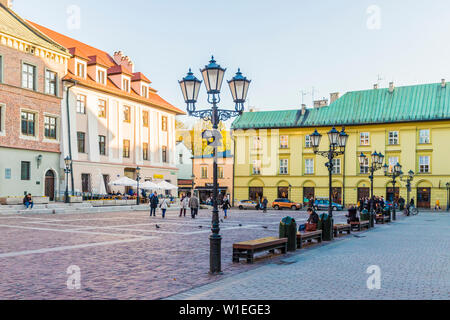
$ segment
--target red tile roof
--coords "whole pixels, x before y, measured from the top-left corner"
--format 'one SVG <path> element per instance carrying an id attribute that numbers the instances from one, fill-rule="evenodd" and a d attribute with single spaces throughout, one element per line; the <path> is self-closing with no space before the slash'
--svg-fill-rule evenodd
<path id="1" fill-rule="evenodd" d="M 151 82 L 145 75 L 140 72 L 135 72 L 137 73 L 133 73 L 133 76 L 131 80 L 134 81 L 141 81 L 146 82 L 150 84 Z"/>
<path id="2" fill-rule="evenodd" d="M 139 72 L 132 74 L 128 72 L 126 68 L 116 64 L 112 57 L 108 53 L 56 32 L 32 22 L 28 21 L 30 24 L 62 46 L 70 49 L 73 54 L 88 60 L 90 65 L 95 63 L 107 67 L 108 71 L 108 74 L 114 74 L 120 71 L 133 77 L 133 79 L 138 78 L 149 83 L 152 83 L 143 74 Z M 149 91 L 149 97 L 147 98 L 142 97 L 132 90 L 129 93 L 119 89 L 109 79 L 106 85 L 100 84 L 90 78 L 84 79 L 76 76 L 69 70 L 64 79 L 70 79 L 77 80 L 79 84 L 90 88 L 106 92 L 113 94 L 155 107 L 164 109 L 175 113 L 179 115 L 184 115 L 185 112 L 174 106 L 162 98 L 152 90 Z"/>

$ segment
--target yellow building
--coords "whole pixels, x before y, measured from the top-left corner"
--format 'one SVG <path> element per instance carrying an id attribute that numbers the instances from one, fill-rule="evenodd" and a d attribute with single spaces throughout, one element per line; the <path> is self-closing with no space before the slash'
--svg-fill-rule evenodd
<path id="1" fill-rule="evenodd" d="M 309 136 L 316 129 L 324 136 L 319 150 L 328 150 L 327 132 L 334 126 L 340 130 L 343 125 L 349 137 L 345 154 L 337 158 L 334 163 L 335 171 L 333 177 L 333 195 L 334 201 L 345 205 L 356 204 L 359 198 L 369 196 L 370 188 L 369 174 L 370 156 L 374 151 L 383 153 L 387 164 L 391 166 L 399 162 L 403 167 L 403 172 L 415 171 L 411 195 L 419 207 L 433 207 L 438 199 L 443 209 L 447 207 L 447 194 L 446 183 L 450 181 L 450 87 L 443 79 L 442 83 L 408 86 L 395 88 L 392 83 L 389 88 L 349 92 L 329 105 L 309 109 L 245 113 L 232 124 L 235 143 L 235 156 L 234 197 L 236 201 L 255 198 L 262 195 L 266 196 L 270 202 L 277 198 L 287 197 L 294 201 L 303 203 L 305 197 L 328 197 L 329 187 L 328 178 L 327 159 L 313 153 Z M 383 169 L 375 172 L 374 187 L 374 194 L 391 200 L 394 196 L 407 198 L 406 182 L 399 182 L 395 191 L 392 187 L 391 180 L 384 176 Z M 369 162 L 361 167 L 357 157 L 363 152 L 367 157 Z"/>

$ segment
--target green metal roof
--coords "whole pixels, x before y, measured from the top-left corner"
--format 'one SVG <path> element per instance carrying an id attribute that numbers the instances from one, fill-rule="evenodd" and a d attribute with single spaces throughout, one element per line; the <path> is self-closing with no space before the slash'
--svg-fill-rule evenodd
<path id="1" fill-rule="evenodd" d="M 298 119 L 301 115 L 301 110 L 281 110 L 279 111 L 251 112 L 245 112 L 238 118 L 233 122 L 232 127 L 234 129 L 249 129 L 253 128 L 290 127 L 296 127 Z"/>
<path id="2" fill-rule="evenodd" d="M 245 113 L 232 124 L 232 129 L 239 129 L 280 127 L 305 127 L 343 125 L 374 124 L 403 122 L 441 120 L 450 119 L 450 87 L 448 82 L 444 88 L 440 83 L 396 87 L 391 94 L 388 89 L 377 89 L 349 92 L 329 106 L 307 110 L 303 116 L 300 110 L 259 112 L 253 112 Z"/>

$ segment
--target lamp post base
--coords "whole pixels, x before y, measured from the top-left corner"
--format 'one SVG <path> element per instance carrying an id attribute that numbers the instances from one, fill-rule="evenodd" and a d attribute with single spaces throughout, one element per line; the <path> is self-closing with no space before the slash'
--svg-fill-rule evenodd
<path id="1" fill-rule="evenodd" d="M 217 234 L 213 234 L 209 236 L 210 242 L 210 270 L 209 274 L 212 275 L 218 275 L 222 274 L 221 265 L 221 243 L 222 237 Z"/>

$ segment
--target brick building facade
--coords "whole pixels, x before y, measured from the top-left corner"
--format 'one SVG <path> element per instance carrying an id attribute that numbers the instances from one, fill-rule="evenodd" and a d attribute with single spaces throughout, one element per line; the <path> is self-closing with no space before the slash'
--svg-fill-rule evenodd
<path id="1" fill-rule="evenodd" d="M 57 196 L 59 191 L 60 163 L 61 103 L 63 92 L 61 81 L 67 71 L 67 64 L 70 54 L 66 49 L 48 38 L 19 17 L 6 5 L 0 2 L 0 18 L 3 22 L 0 26 L 0 178 L 0 197 L 21 196 L 27 192 L 37 196 L 47 196 L 53 199 Z"/>

